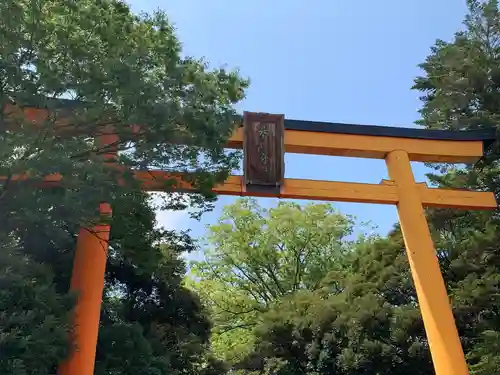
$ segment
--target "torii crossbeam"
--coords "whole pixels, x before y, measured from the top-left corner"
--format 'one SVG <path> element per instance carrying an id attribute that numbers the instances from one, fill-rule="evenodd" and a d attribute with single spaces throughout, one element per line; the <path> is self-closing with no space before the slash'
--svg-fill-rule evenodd
<path id="1" fill-rule="evenodd" d="M 475 163 L 495 141 L 495 130 L 467 131 L 458 132 L 375 126 L 338 124 L 291 120 L 285 120 L 284 116 L 258 113 L 245 113 L 243 127 L 238 127 L 228 143 L 228 148 L 244 148 L 244 176 L 231 176 L 224 183 L 214 187 L 213 191 L 217 194 L 385 204 L 396 204 L 412 275 L 435 369 L 437 375 L 468 375 L 468 370 L 425 214 L 424 207 L 443 207 L 465 209 L 497 209 L 497 203 L 493 193 L 431 188 L 415 181 L 409 161 L 459 163 Z M 93 375 L 106 261 L 106 251 L 110 228 L 105 224 L 92 228 L 82 228 L 78 238 L 71 287 L 80 294 L 75 311 L 75 338 L 78 349 L 60 369 L 60 375 Z M 374 184 L 288 179 L 284 178 L 284 152 L 310 154 L 385 159 L 391 179 Z M 181 190 L 192 191 L 192 187 L 178 175 L 161 171 L 137 171 L 134 175 L 145 191 L 164 191 L 166 180 L 178 178 Z M 45 183 L 50 187 L 62 178 L 59 174 L 46 177 Z M 100 143 L 110 144 L 117 139 L 112 136 L 103 136 Z M 109 204 L 101 207 L 102 213 L 110 213 Z"/>

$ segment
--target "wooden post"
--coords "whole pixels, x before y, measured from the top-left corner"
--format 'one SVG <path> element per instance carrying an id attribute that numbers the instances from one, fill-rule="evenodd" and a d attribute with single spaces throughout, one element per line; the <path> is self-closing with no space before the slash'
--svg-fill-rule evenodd
<path id="1" fill-rule="evenodd" d="M 70 290 L 77 292 L 78 299 L 74 310 L 73 333 L 72 338 L 75 351 L 69 359 L 59 367 L 59 375 L 94 375 L 96 350 L 105 277 L 105 271 L 107 260 L 108 243 L 110 234 L 110 225 L 104 224 L 99 224 L 90 228 L 82 228 L 79 232 L 74 260 Z M 119 139 L 112 127 L 106 127 L 96 140 L 98 145 L 103 151 L 102 158 L 104 162 L 112 164 L 117 158 L 117 143 Z M 102 216 L 111 216 L 111 206 L 107 203 L 102 203 L 99 209 Z"/>
<path id="2" fill-rule="evenodd" d="M 78 299 L 74 310 L 72 339 L 75 347 L 71 357 L 59 367 L 59 375 L 94 375 L 94 370 L 96 349 L 104 284 L 110 225 L 97 225 L 91 228 L 82 228 L 78 236 L 71 282 L 71 290 L 76 292 Z M 111 211 L 110 206 L 104 203 L 101 207 L 101 214 L 110 215 Z"/>
<path id="3" fill-rule="evenodd" d="M 398 200 L 397 208 L 411 271 L 414 282 L 434 366 L 437 375 L 469 375 L 468 369 L 451 308 L 445 285 L 440 269 L 433 242 L 420 198 L 419 191 L 414 179 L 408 154 L 404 151 L 398 150 L 389 153 L 386 158 L 389 175 L 397 186 Z"/>

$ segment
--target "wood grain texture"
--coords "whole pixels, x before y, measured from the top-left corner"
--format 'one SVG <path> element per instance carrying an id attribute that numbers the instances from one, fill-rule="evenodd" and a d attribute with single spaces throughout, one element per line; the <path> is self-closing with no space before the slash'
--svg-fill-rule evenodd
<path id="1" fill-rule="evenodd" d="M 284 116 L 271 114 L 244 112 L 244 140 L 243 144 L 244 154 L 244 167 L 245 185 L 249 187 L 254 186 L 274 188 L 282 186 L 284 178 Z"/>

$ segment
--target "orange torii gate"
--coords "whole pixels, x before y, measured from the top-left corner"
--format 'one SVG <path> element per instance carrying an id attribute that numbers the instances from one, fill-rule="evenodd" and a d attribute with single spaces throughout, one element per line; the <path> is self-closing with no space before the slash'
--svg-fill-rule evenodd
<path id="1" fill-rule="evenodd" d="M 415 181 L 409 161 L 459 163 L 473 163 L 479 160 L 495 141 L 495 130 L 467 131 L 460 132 L 287 120 L 281 115 L 245 112 L 243 127 L 238 127 L 228 143 L 227 148 L 244 148 L 244 176 L 230 176 L 224 183 L 214 187 L 213 192 L 224 195 L 270 197 L 333 201 L 388 204 L 397 206 L 411 271 L 435 369 L 437 375 L 468 375 L 468 370 L 425 214 L 424 207 L 445 207 L 463 209 L 497 209 L 497 203 L 493 193 L 431 188 Z M 78 349 L 60 369 L 60 375 L 93 375 L 106 261 L 106 253 L 110 227 L 104 224 L 91 228 L 82 228 L 78 237 L 71 287 L 80 293 L 75 310 L 75 343 Z M 376 184 L 305 180 L 284 178 L 284 152 L 307 154 L 385 159 L 390 179 Z M 177 177 L 171 173 L 159 171 L 137 171 L 135 177 L 145 191 L 161 191 L 165 189 L 165 181 Z M 116 135 L 103 136 L 100 143 L 109 145 L 116 141 Z M 47 176 L 47 183 L 57 183 L 62 176 Z M 109 204 L 103 204 L 100 211 L 104 214 L 111 214 Z M 180 187 L 186 191 L 192 190 L 188 183 L 180 180 Z M 112 162 L 113 154 L 107 157 Z"/>

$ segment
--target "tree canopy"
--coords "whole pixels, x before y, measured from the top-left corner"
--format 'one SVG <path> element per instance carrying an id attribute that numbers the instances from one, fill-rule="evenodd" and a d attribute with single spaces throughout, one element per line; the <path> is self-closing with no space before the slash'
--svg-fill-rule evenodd
<path id="1" fill-rule="evenodd" d="M 181 46 L 165 13 L 159 11 L 152 14 L 134 15 L 125 3 L 116 0 L 92 1 L 2 1 L 0 28 L 0 116 L 2 120 L 0 170 L 2 176 L 10 176 L 28 172 L 35 181 L 51 173 L 60 173 L 65 177 L 62 183 L 65 194 L 62 203 L 72 208 L 63 214 L 67 222 L 78 222 L 93 217 L 99 202 L 110 201 L 122 192 L 139 189 L 130 182 L 124 188 L 116 182 L 116 171 L 104 167 L 100 155 L 112 148 L 120 154 L 119 163 L 129 169 L 147 168 L 193 172 L 190 179 L 203 195 L 192 195 L 189 204 L 174 195 L 166 195 L 165 207 L 185 208 L 187 204 L 203 206 L 213 198 L 208 187 L 224 178 L 238 162 L 237 154 L 225 152 L 223 147 L 239 117 L 233 107 L 243 96 L 248 83 L 234 71 L 211 69 L 204 60 L 182 55 Z M 48 212 L 55 202 L 46 194 L 20 188 L 9 178 L 2 185 L 1 203 L 6 215 L 2 224 L 16 225 L 15 214 L 21 216 L 23 203 L 38 200 L 36 207 L 42 213 Z M 18 111 L 34 107 L 45 108 L 45 116 L 38 116 L 40 126 L 33 126 L 31 119 L 18 115 Z M 120 136 L 111 146 L 105 147 L 97 143 L 96 136 L 109 133 Z M 18 218 L 22 220 L 36 219 L 32 214 Z"/>
<path id="2" fill-rule="evenodd" d="M 425 62 L 420 65 L 425 75 L 416 79 L 414 88 L 422 92 L 423 106 L 421 110 L 422 119 L 418 122 L 427 128 L 462 130 L 499 127 L 500 103 L 499 79 L 500 39 L 500 14 L 497 1 L 468 0 L 468 13 L 465 18 L 463 30 L 457 32 L 453 40 L 449 42 L 438 40 Z M 436 210 L 429 213 L 437 237 L 440 260 L 453 299 L 457 323 L 464 347 L 469 356 L 472 374 L 500 373 L 499 358 L 496 349 L 500 330 L 498 309 L 499 281 L 498 277 L 499 267 L 498 251 L 499 229 L 498 210 L 492 213 L 470 212 L 455 212 L 448 210 Z M 438 186 L 455 187 L 494 191 L 497 197 L 500 191 L 499 174 L 499 150 L 496 144 L 484 160 L 474 166 L 444 166 L 445 175 L 429 175 Z"/>
<path id="3" fill-rule="evenodd" d="M 349 250 L 352 242 L 348 238 L 353 229 L 353 220 L 341 214 L 329 204 L 301 206 L 295 203 L 283 202 L 274 208 L 264 209 L 253 199 L 241 199 L 234 204 L 226 207 L 218 223 L 209 228 L 204 260 L 192 263 L 192 285 L 211 309 L 215 327 L 212 345 L 216 353 L 233 364 L 239 361 L 251 350 L 255 336 L 251 332 L 261 320 L 262 315 L 283 298 L 302 290 L 316 290 L 321 288 L 324 277 L 340 268 L 343 254 Z"/>
<path id="4" fill-rule="evenodd" d="M 226 208 L 218 224 L 210 227 L 205 260 L 194 262 L 191 285 L 210 308 L 215 327 L 212 333 L 212 350 L 216 356 L 221 357 L 235 370 L 246 373 L 287 374 L 362 374 L 367 373 L 428 374 L 432 367 L 401 236 L 398 230 L 388 239 L 375 236 L 352 237 L 354 220 L 341 214 L 328 204 L 312 204 L 303 206 L 293 203 L 280 203 L 277 207 L 266 210 L 250 199 L 244 199 Z M 408 372 L 418 364 L 418 372 Z"/>
<path id="5" fill-rule="evenodd" d="M 225 177 L 238 162 L 240 156 L 223 148 L 239 116 L 233 107 L 244 95 L 248 82 L 236 72 L 212 67 L 204 60 L 184 55 L 174 30 L 165 13 L 134 14 L 123 1 L 8 0 L 0 3 L 0 179 L 0 264 L 2 289 L 0 301 L 0 372 L 12 374 L 55 374 L 57 364 L 69 354 L 68 332 L 71 307 L 77 297 L 68 293 L 74 247 L 79 227 L 97 221 L 99 203 L 109 201 L 114 211 L 96 367 L 96 374 L 183 374 L 218 373 L 222 365 L 205 355 L 211 323 L 197 296 L 180 285 L 186 269 L 180 255 L 194 247 L 189 235 L 157 228 L 152 201 L 130 177 L 128 171 L 148 168 L 191 172 L 191 181 L 199 192 L 188 199 L 176 194 L 174 181 L 166 182 L 163 209 L 208 208 L 214 197 L 209 188 Z M 58 187 L 38 189 L 40 180 L 54 172 L 64 176 Z M 109 168 L 102 155 L 112 151 L 117 151 L 120 169 Z M 102 146 L 97 138 L 105 133 L 119 136 L 112 145 Z M 14 177 L 27 172 L 30 180 L 22 183 Z M 125 183 L 118 183 L 117 171 L 124 171 L 120 176 Z"/>

